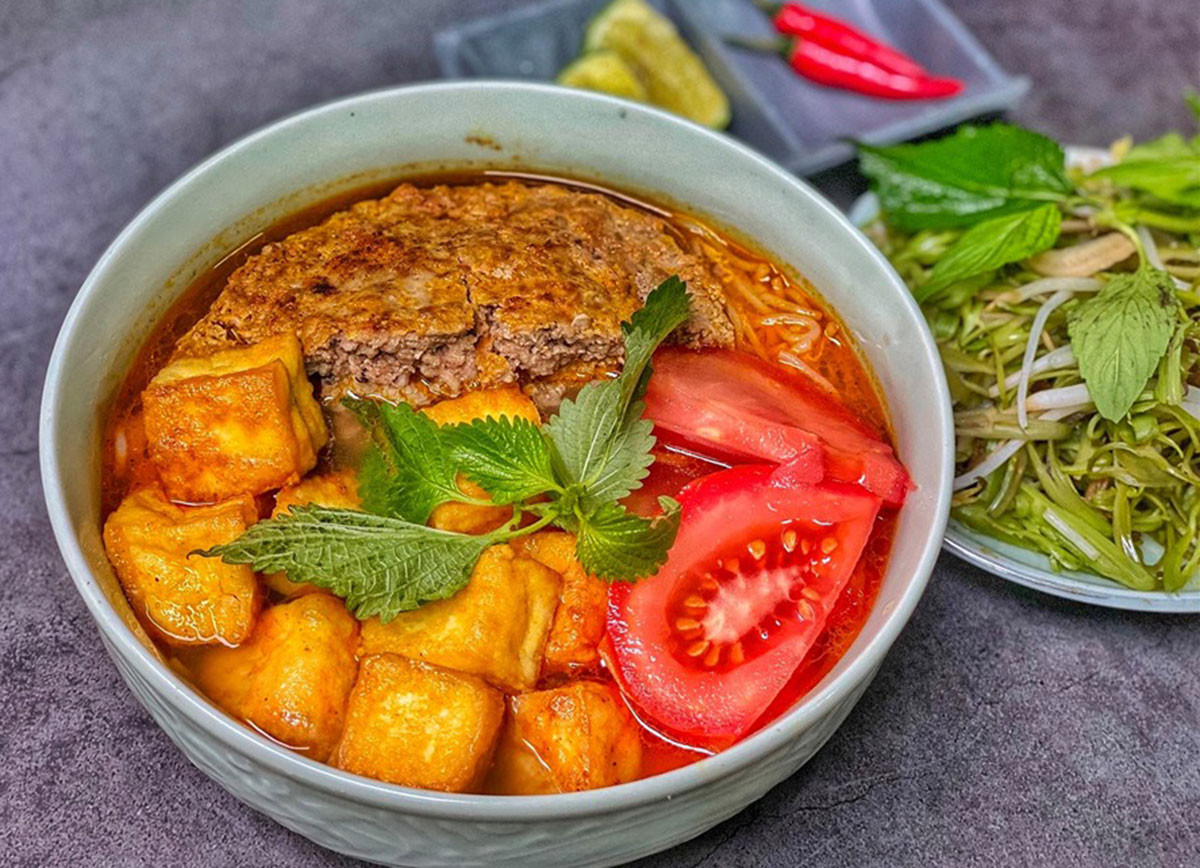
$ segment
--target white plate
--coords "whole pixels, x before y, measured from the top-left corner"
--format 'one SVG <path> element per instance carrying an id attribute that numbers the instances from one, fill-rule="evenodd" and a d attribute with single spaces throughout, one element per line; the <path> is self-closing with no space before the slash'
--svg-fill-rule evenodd
<path id="1" fill-rule="evenodd" d="M 1045 593 L 1087 604 L 1127 610 L 1166 613 L 1200 613 L 1200 591 L 1194 578 L 1190 588 L 1176 593 L 1135 591 L 1096 574 L 1072 571 L 1053 571 L 1048 558 L 1040 553 L 1014 546 L 970 529 L 951 518 L 943 544 L 945 550 L 997 576 Z M 849 210 L 850 221 L 861 228 L 879 214 L 879 204 L 874 194 L 868 193 L 856 200 Z M 1110 161 L 1107 152 L 1101 149 L 1069 146 L 1066 151 L 1068 165 L 1098 166 Z"/>

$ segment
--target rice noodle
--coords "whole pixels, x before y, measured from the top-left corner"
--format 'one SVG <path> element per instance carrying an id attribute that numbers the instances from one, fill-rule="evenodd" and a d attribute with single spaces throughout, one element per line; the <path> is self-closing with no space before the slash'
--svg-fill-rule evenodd
<path id="1" fill-rule="evenodd" d="M 1026 404 L 1031 368 L 1042 333 L 1050 314 L 1073 296 L 1074 292 L 1067 289 L 1059 289 L 1040 307 L 1034 319 L 1026 346 L 1017 385 L 1017 400 L 1018 422 L 1021 428 L 1026 428 L 1028 420 Z"/>
<path id="2" fill-rule="evenodd" d="M 709 232 L 703 232 L 703 237 L 693 237 L 692 243 L 699 253 L 709 260 L 726 290 L 726 309 L 734 326 L 739 343 L 763 358 L 776 361 L 799 371 L 825 392 L 837 395 L 837 388 L 812 365 L 821 357 L 826 343 L 837 343 L 829 336 L 836 328 L 836 322 L 825 323 L 825 314 L 814 306 L 809 291 L 763 261 L 742 256 Z M 760 335 L 758 328 L 770 329 Z"/>
<path id="3" fill-rule="evenodd" d="M 786 327 L 779 329 L 786 337 L 792 350 L 796 353 L 802 355 L 810 351 L 817 340 L 821 338 L 823 331 L 819 322 L 811 317 L 785 314 L 776 316 L 760 318 L 760 323 L 765 326 L 780 325 L 782 320 L 786 319 L 790 325 L 796 327 Z"/>
<path id="4" fill-rule="evenodd" d="M 736 273 L 728 269 L 722 269 L 720 275 L 725 286 L 734 288 L 740 298 L 756 311 L 763 314 L 767 313 L 768 309 L 764 299 L 754 290 L 747 287 L 743 282 L 744 272 Z"/>
<path id="5" fill-rule="evenodd" d="M 778 325 L 794 325 L 807 326 L 811 324 L 815 324 L 815 320 L 820 318 L 820 312 L 799 308 L 794 308 L 787 313 L 773 314 L 763 317 L 760 321 L 761 325 L 767 326 Z"/>
<path id="6" fill-rule="evenodd" d="M 776 357 L 779 362 L 794 368 L 808 377 L 818 386 L 831 394 L 837 395 L 837 389 L 824 377 L 794 353 L 786 349 L 780 351 Z"/>

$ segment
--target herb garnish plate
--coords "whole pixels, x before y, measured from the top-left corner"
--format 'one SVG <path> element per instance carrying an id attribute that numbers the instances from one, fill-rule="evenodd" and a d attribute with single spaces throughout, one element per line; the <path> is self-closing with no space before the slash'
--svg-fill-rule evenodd
<path id="1" fill-rule="evenodd" d="M 1177 592 L 1131 590 L 1099 575 L 1077 571 L 1053 570 L 1048 558 L 1038 552 L 1018 547 L 972 530 L 951 516 L 942 546 L 944 550 L 994 575 L 1040 592 L 1081 603 L 1115 609 L 1161 613 L 1200 613 L 1200 577 L 1195 577 L 1185 589 Z M 855 226 L 864 226 L 879 214 L 879 202 L 872 192 L 857 198 L 847 214 Z M 1068 166 L 1096 166 L 1110 161 L 1104 149 L 1067 146 L 1065 150 Z"/>

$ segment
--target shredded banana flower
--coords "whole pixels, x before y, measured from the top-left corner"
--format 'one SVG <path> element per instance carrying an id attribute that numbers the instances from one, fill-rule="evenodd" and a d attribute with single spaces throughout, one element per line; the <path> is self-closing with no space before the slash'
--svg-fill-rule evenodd
<path id="1" fill-rule="evenodd" d="M 1139 590 L 1178 590 L 1200 579 L 1200 380 L 1200 250 L 1196 237 L 1142 228 L 1137 233 L 1148 261 L 1174 276 L 1181 304 L 1182 334 L 1125 418 L 1111 423 L 1096 412 L 1072 351 L 1066 325 L 1072 309 L 1117 273 L 1132 267 L 1128 262 L 1087 276 L 1044 277 L 1025 265 L 1008 267 L 979 281 L 967 281 L 930 299 L 922 308 L 939 346 L 953 396 L 957 434 L 954 516 L 965 525 L 991 537 L 1045 554 L 1055 568 L 1093 572 Z M 962 233 L 957 230 L 926 230 L 906 235 L 877 221 L 867 229 L 911 287 L 921 286 L 942 254 Z"/>

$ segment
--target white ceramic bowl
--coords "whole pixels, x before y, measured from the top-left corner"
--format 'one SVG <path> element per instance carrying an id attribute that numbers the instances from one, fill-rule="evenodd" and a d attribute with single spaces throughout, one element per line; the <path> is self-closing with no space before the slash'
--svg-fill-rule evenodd
<path id="1" fill-rule="evenodd" d="M 305 111 L 247 137 L 190 171 L 143 210 L 104 254 L 78 295 L 63 325 L 49 368 L 42 407 L 40 443 L 44 491 L 59 547 L 109 653 L 132 691 L 189 759 L 241 800 L 327 848 L 381 863 L 412 865 L 612 865 L 688 840 L 739 810 L 801 767 L 830 736 L 859 699 L 920 597 L 938 552 L 948 509 L 953 441 L 949 399 L 931 336 L 909 294 L 879 253 L 837 210 L 801 181 L 730 139 L 656 110 L 597 95 L 539 85 L 496 82 L 423 85 L 366 94 Z M 162 663 L 133 619 L 102 551 L 99 508 L 99 424 L 115 390 L 151 326 L 194 275 L 258 229 L 305 204 L 367 181 L 431 170 L 490 168 L 542 170 L 598 181 L 677 203 L 741 233 L 807 276 L 846 321 L 877 374 L 893 415 L 899 452 L 918 486 L 902 513 L 892 557 L 877 603 L 857 641 L 824 680 L 791 711 L 752 737 L 715 757 L 657 777 L 593 792 L 537 797 L 454 795 L 402 788 L 351 775 L 287 752 L 225 716 Z"/>

